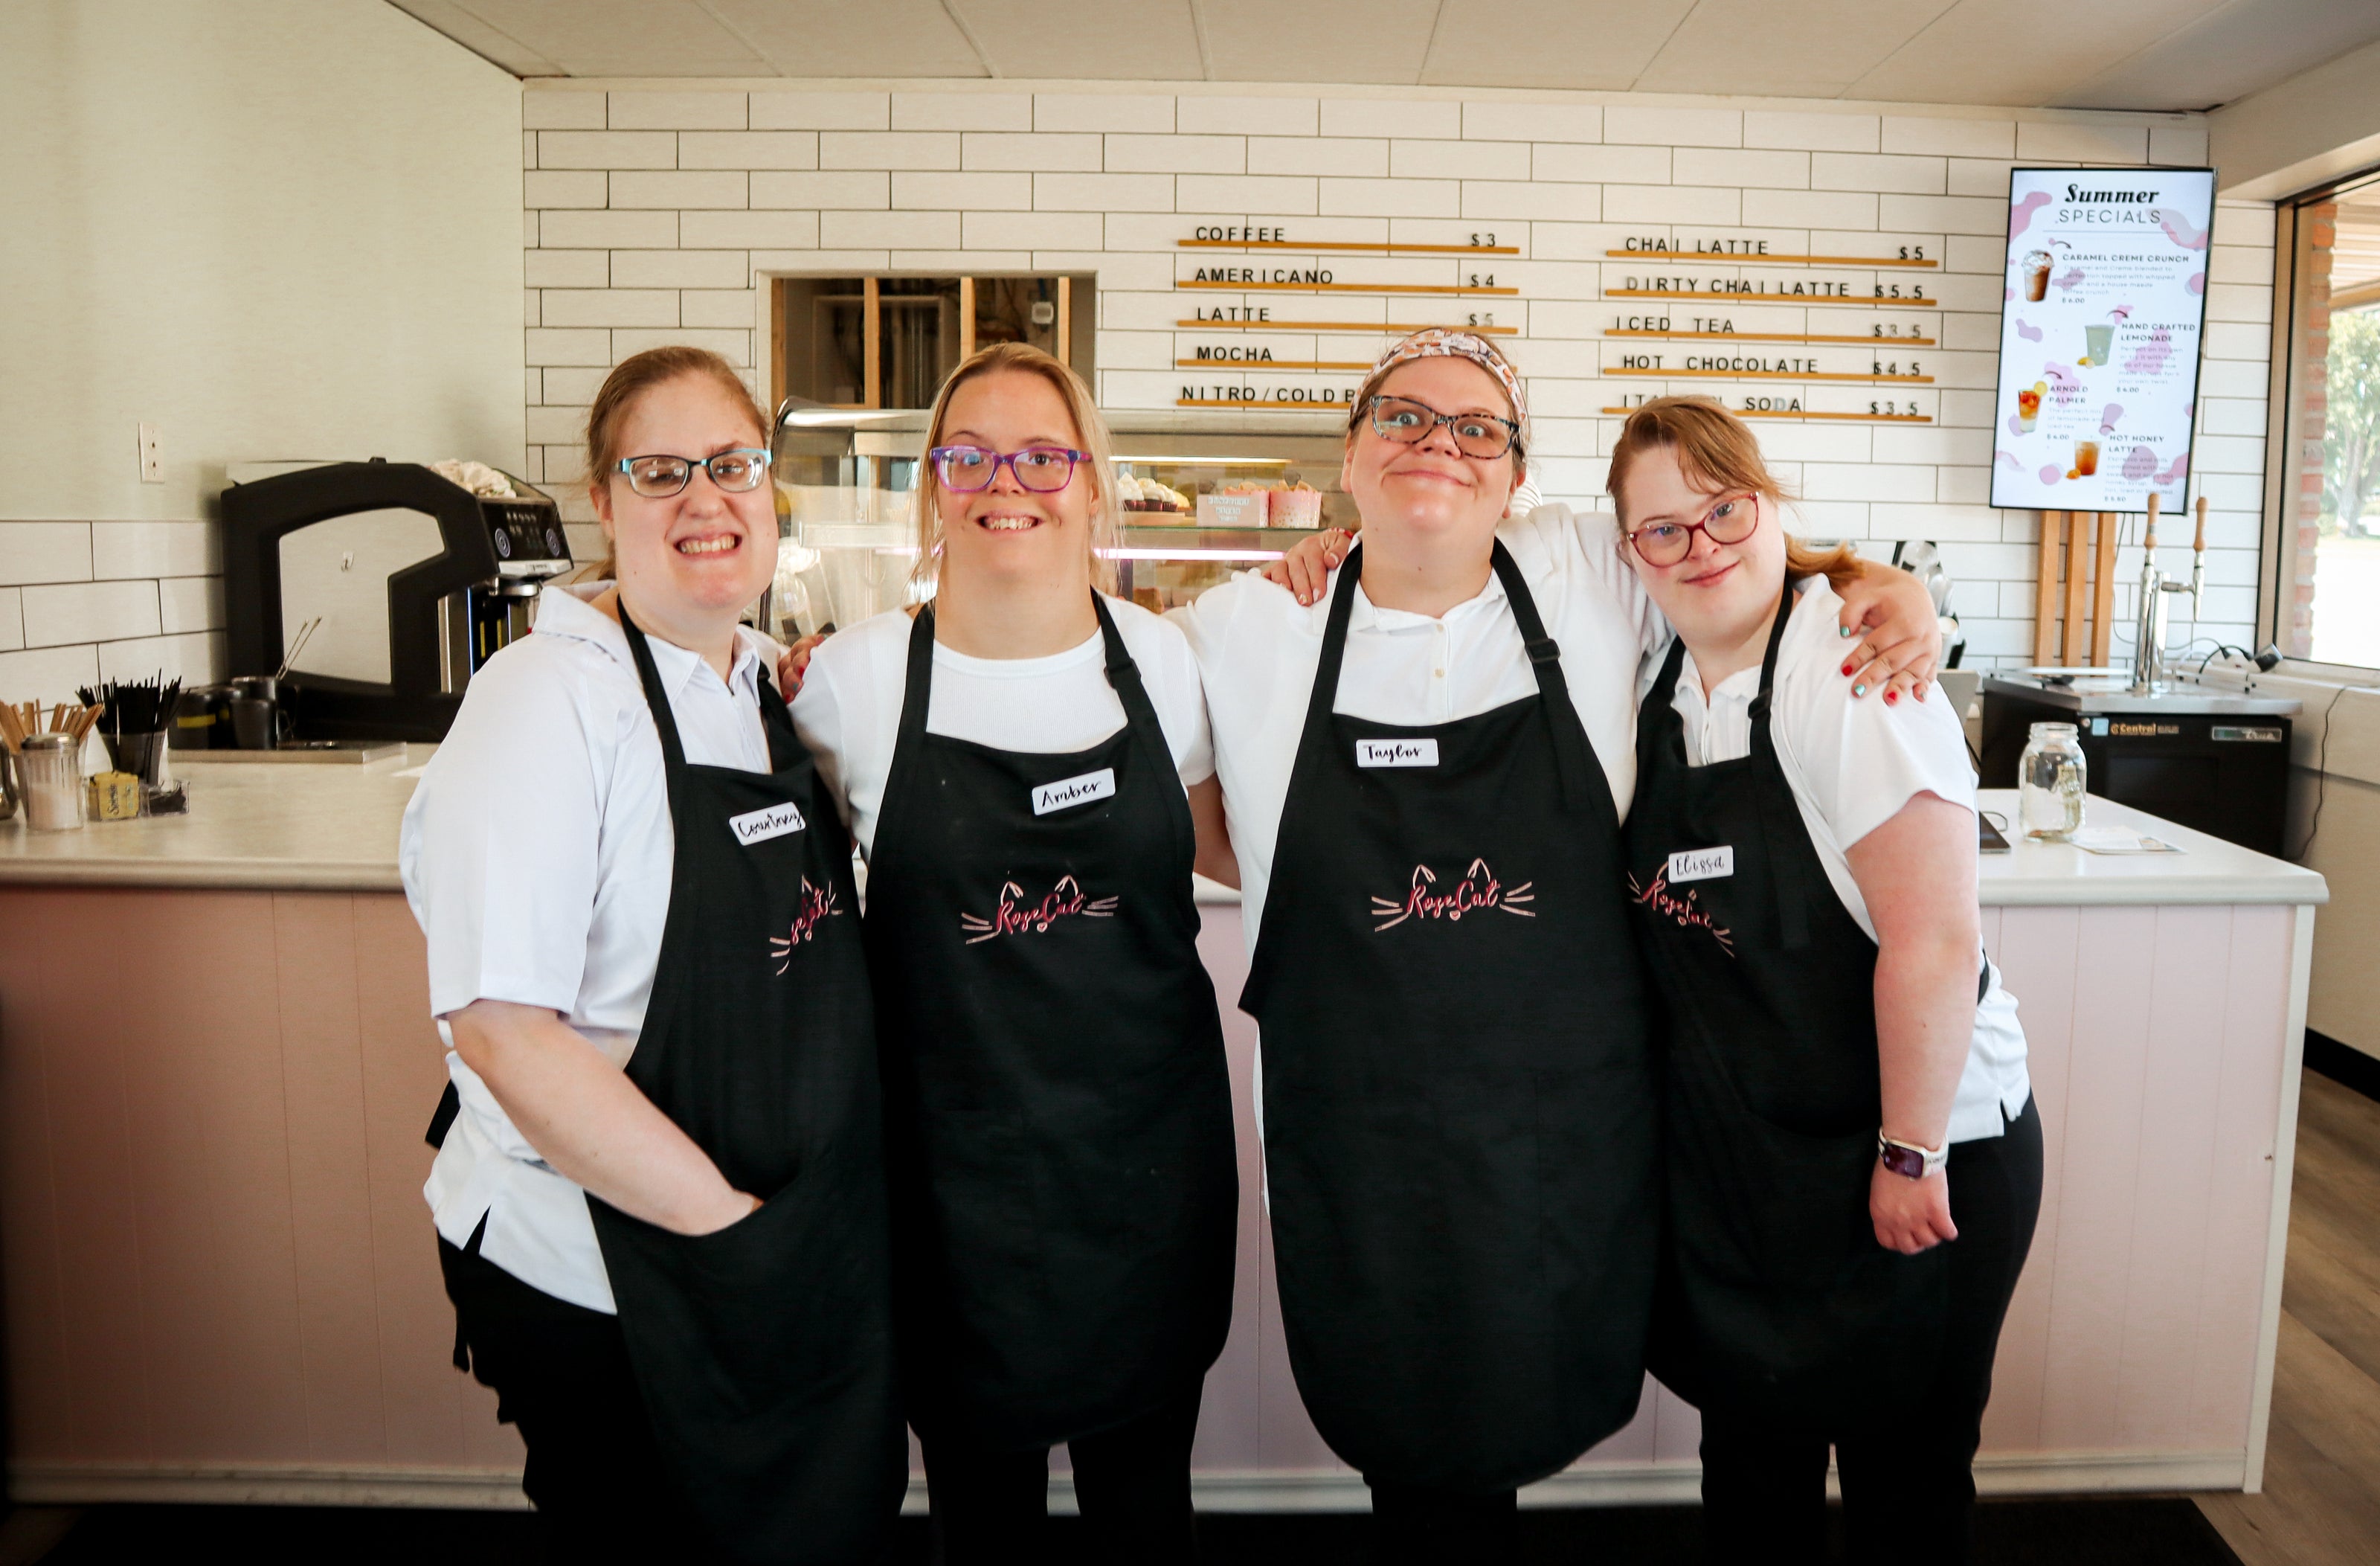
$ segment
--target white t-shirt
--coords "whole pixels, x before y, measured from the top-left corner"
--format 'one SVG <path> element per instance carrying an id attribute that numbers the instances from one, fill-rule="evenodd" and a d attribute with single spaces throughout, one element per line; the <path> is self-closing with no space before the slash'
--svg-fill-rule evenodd
<path id="1" fill-rule="evenodd" d="M 552 1009 L 618 1066 L 625 1066 L 645 1020 L 671 892 L 674 844 L 659 737 L 620 625 L 585 602 L 612 584 L 601 582 L 545 590 L 533 634 L 495 654 L 474 676 L 451 732 L 428 766 L 403 818 L 398 862 L 410 905 L 427 938 L 431 997 L 462 1107 L 423 1188 L 441 1236 L 460 1247 L 485 1217 L 482 1256 L 554 1297 L 606 1313 L 615 1309 L 582 1188 L 545 1165 L 453 1047 L 443 1017 L 482 998 Z M 770 761 L 758 704 L 758 671 L 775 668 L 776 643 L 741 628 L 732 681 L 724 682 L 698 654 L 649 637 L 689 763 L 766 771 Z"/>
<path id="2" fill-rule="evenodd" d="M 1856 699 L 1840 672 L 1843 645 L 1837 629 L 1841 601 L 1823 577 L 1804 581 L 1779 647 L 1771 708 L 1770 735 L 1813 845 L 1842 904 L 1872 940 L 1876 930 L 1845 853 L 1923 791 L 1973 810 L 1975 782 L 1958 713 L 1944 698 L 1888 705 L 1875 697 Z M 2015 1003 L 1992 965 L 1951 1114 L 1948 1137 L 1952 1143 L 1999 1135 L 2030 1097 L 2026 1048 Z M 1751 753 L 1751 704 L 1757 696 L 1761 671 L 1757 663 L 1723 679 L 1706 701 L 1691 653 L 1683 656 L 1672 703 L 1681 715 L 1689 766 L 1739 759 Z M 1646 691 L 1657 676 L 1664 652 L 1647 663 Z"/>
<path id="3" fill-rule="evenodd" d="M 1171 617 L 1187 633 L 1205 683 L 1226 808 L 1242 879 L 1245 940 L 1254 950 L 1284 806 L 1331 601 L 1327 592 L 1309 607 L 1253 572 L 1213 588 Z M 1549 637 L 1559 644 L 1568 690 L 1624 819 L 1633 789 L 1637 672 L 1645 654 L 1667 640 L 1668 627 L 1617 549 L 1616 522 L 1607 514 L 1579 514 L 1556 502 L 1501 523 L 1498 535 L 1512 554 Z M 1473 716 L 1537 693 L 1535 674 L 1500 579 L 1491 573 L 1481 593 L 1438 618 L 1375 607 L 1357 588 L 1333 711 L 1379 722 L 1425 726 Z"/>
<path id="4" fill-rule="evenodd" d="M 832 636 L 815 651 L 792 710 L 796 730 L 810 750 L 863 853 L 871 853 L 905 699 L 908 649 L 914 620 L 905 611 L 892 611 Z M 1035 659 L 996 660 L 968 656 L 937 642 L 927 731 L 1011 752 L 1065 753 L 1087 749 L 1117 733 L 1126 723 L 1123 702 L 1106 678 L 1103 637 L 1097 633 L 1067 651 Z M 1127 601 L 1108 597 L 1106 604 L 1135 664 L 1184 786 L 1203 782 L 1216 772 L 1198 669 L 1182 632 L 1164 619 Z"/>

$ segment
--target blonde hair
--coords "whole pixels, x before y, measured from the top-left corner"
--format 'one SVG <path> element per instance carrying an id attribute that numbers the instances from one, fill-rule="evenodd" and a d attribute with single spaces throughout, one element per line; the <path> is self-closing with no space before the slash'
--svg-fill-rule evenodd
<path id="1" fill-rule="evenodd" d="M 1750 491 L 1780 505 L 1792 499 L 1768 468 L 1751 427 L 1711 398 L 1700 396 L 1659 396 L 1631 412 L 1610 455 L 1607 486 L 1624 533 L 1628 518 L 1622 485 L 1636 458 L 1652 449 L 1672 449 L 1684 477 L 1713 491 Z M 1789 581 L 1823 574 L 1839 591 L 1859 577 L 1861 569 L 1856 551 L 1847 543 L 1821 549 L 1788 535 L 1786 569 Z"/>
<path id="2" fill-rule="evenodd" d="M 1092 585 L 1111 596 L 1117 591 L 1117 572 L 1107 552 L 1120 546 L 1120 526 L 1111 438 L 1087 386 L 1073 370 L 1045 351 L 1022 342 L 1002 342 L 978 349 L 954 370 L 941 387 L 932 408 L 923 447 L 929 453 L 942 443 L 953 395 L 962 385 L 976 378 L 1008 370 L 1038 376 L 1056 390 L 1075 425 L 1080 447 L 1090 455 L 1088 462 L 1078 465 L 1077 473 L 1087 472 L 1093 501 L 1089 530 Z M 930 457 L 921 457 L 915 500 L 917 558 L 910 578 L 920 590 L 938 577 L 942 542 L 940 475 Z"/>
<path id="3" fill-rule="evenodd" d="M 1344 439 L 1351 444 L 1366 422 L 1369 405 L 1386 379 L 1397 370 L 1417 360 L 1413 357 L 1397 358 L 1407 346 L 1440 328 L 1426 328 L 1405 337 L 1388 350 L 1359 387 L 1350 406 Z M 1526 472 L 1525 439 L 1520 426 L 1524 419 L 1524 411 L 1501 384 L 1502 378 L 1483 365 L 1497 381 L 1508 405 L 1508 413 L 1515 426 L 1510 451 L 1516 480 Z M 1475 346 L 1518 382 L 1518 370 L 1511 358 L 1484 338 L 1477 338 Z M 1466 351 L 1441 356 L 1471 360 L 1473 354 Z"/>
<path id="4" fill-rule="evenodd" d="M 607 486 L 622 456 L 632 455 L 619 450 L 628 414 L 645 393 L 685 376 L 712 379 L 751 419 L 764 446 L 771 444 L 771 421 L 759 407 L 750 390 L 728 361 L 715 352 L 689 346 L 673 345 L 646 349 L 623 360 L 611 370 L 591 405 L 585 431 L 589 488 Z M 594 580 L 616 578 L 616 554 L 608 542 Z"/>

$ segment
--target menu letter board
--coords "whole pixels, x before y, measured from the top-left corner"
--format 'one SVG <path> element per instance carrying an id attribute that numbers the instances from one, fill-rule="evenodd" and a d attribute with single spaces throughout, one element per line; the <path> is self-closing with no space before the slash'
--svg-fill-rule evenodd
<path id="1" fill-rule="evenodd" d="M 2011 171 L 2002 321 L 1994 419 L 1995 449 L 1991 504 L 1998 507 L 2144 512 L 2148 493 L 2159 493 L 2168 513 L 2180 509 L 2185 497 L 2204 322 L 2215 173 L 2212 169 L 2017 168 Z"/>

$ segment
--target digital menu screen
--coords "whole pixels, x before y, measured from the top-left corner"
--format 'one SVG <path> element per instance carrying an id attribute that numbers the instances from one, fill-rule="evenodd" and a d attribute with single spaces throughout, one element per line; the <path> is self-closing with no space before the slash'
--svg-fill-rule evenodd
<path id="1" fill-rule="evenodd" d="M 2015 168 L 2011 172 L 1996 405 L 1992 504 L 1998 507 L 2143 512 L 2153 492 L 2171 513 L 2185 502 L 2200 361 L 2216 175 L 2212 169 Z"/>

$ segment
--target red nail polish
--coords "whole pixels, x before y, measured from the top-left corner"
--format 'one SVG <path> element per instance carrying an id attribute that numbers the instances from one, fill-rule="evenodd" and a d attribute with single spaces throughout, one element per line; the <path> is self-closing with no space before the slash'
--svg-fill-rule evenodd
<path id="1" fill-rule="evenodd" d="M 1840 673 L 1845 676 L 1849 676 L 1854 673 L 1854 666 L 1849 663 L 1847 663 L 1841 667 Z"/>
<path id="2" fill-rule="evenodd" d="M 1886 694 L 1886 700 L 1888 705 L 1897 703 L 1899 694 L 1897 690 L 1888 690 Z"/>

